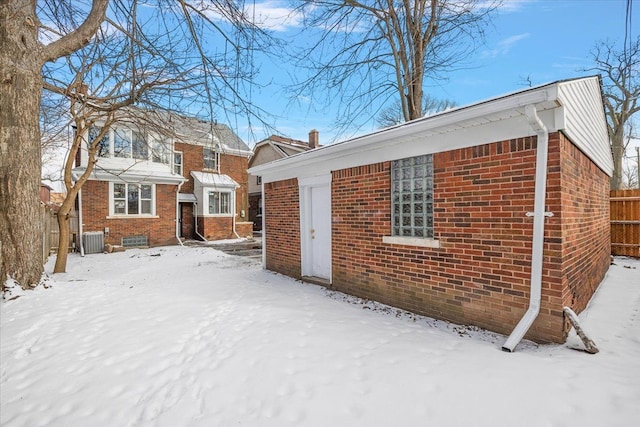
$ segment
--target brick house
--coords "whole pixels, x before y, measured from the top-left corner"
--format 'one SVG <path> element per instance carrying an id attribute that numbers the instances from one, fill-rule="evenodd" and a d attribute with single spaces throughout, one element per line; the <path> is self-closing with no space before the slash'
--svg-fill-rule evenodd
<path id="1" fill-rule="evenodd" d="M 610 262 L 609 181 L 613 168 L 598 76 L 556 82 L 433 115 L 248 170 L 263 179 L 265 228 L 263 264 L 268 269 L 431 317 L 477 326 L 510 335 L 502 349 L 512 351 L 523 336 L 539 342 L 563 342 L 570 328 L 562 310 L 566 305 L 578 313 L 584 309 L 606 273 Z"/>
<path id="2" fill-rule="evenodd" d="M 314 129 L 309 132 L 309 142 L 297 140 L 275 135 L 272 135 L 256 144 L 248 164 L 249 168 L 304 152 L 319 146 L 318 131 Z M 254 231 L 262 230 L 262 188 L 259 176 L 249 175 L 249 219 L 253 224 Z"/>
<path id="3" fill-rule="evenodd" d="M 183 239 L 215 240 L 249 236 L 252 232 L 252 224 L 246 221 L 248 203 L 247 180 L 247 165 L 251 150 L 227 126 L 172 114 L 154 113 L 154 120 L 145 117 L 145 126 L 132 119 L 116 121 L 100 144 L 96 166 L 89 179 L 82 187 L 77 201 L 80 220 L 80 235 L 99 234 L 105 244 L 128 246 L 152 246 L 177 244 Z M 85 170 L 88 156 L 85 146 L 78 154 L 73 175 L 76 180 Z M 97 135 L 100 123 L 88 131 L 87 139 Z"/>

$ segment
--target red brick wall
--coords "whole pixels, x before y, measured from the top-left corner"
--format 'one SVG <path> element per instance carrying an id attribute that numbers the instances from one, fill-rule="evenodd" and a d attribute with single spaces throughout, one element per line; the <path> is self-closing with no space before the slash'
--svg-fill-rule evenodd
<path id="1" fill-rule="evenodd" d="M 564 291 L 562 297 L 563 304 L 570 307 L 578 313 L 584 309 L 609 268 L 611 252 L 609 198 L 609 178 L 562 134 L 560 144 L 562 153 L 561 168 L 562 173 L 561 190 L 562 194 L 563 244 L 563 273 L 562 278 Z"/>
<path id="2" fill-rule="evenodd" d="M 82 188 L 82 211 L 83 231 L 104 231 L 105 227 L 109 227 L 109 235 L 105 234 L 105 244 L 121 245 L 121 237 L 140 235 L 146 235 L 150 246 L 173 245 L 177 243 L 175 226 L 176 206 L 176 194 L 177 186 L 156 184 L 156 218 L 129 218 L 125 216 L 109 218 L 109 183 L 105 181 L 86 181 Z"/>
<path id="3" fill-rule="evenodd" d="M 334 172 L 332 188 L 333 206 L 333 288 L 402 308 L 421 314 L 464 324 L 470 324 L 509 334 L 528 306 L 532 223 L 524 214 L 533 210 L 535 163 L 535 138 L 525 138 L 441 153 L 434 154 L 434 235 L 441 245 L 439 249 L 383 244 L 382 236 L 391 235 L 390 162 Z M 543 279 L 543 300 L 540 316 L 528 336 L 542 340 L 562 340 L 563 320 L 560 305 L 560 264 L 554 265 L 551 261 L 560 259 L 560 241 L 551 237 L 560 233 L 558 219 L 550 218 L 547 222 Z M 550 181 L 559 175 L 556 167 L 550 174 Z"/>
<path id="4" fill-rule="evenodd" d="M 233 221 L 232 217 L 198 217 L 198 229 L 200 234 L 208 240 L 219 240 L 237 238 L 233 233 Z"/>
<path id="5" fill-rule="evenodd" d="M 266 259 L 266 268 L 296 278 L 301 278 L 301 255 L 299 201 L 299 192 L 297 178 L 265 184 L 265 199 L 263 207 L 265 213 L 266 229 L 270 231 L 265 235 Z"/>
<path id="6" fill-rule="evenodd" d="M 471 324 L 507 334 L 511 332 L 528 307 L 530 279 L 532 220 L 524 215 L 533 210 L 536 151 L 536 137 L 531 137 L 434 154 L 434 233 L 442 246 L 436 249 L 384 244 L 381 237 L 391 235 L 390 162 L 334 171 L 332 186 L 333 287 L 345 292 L 403 308 L 421 314 L 465 324 Z M 555 215 L 545 220 L 541 313 L 526 337 L 540 341 L 564 341 L 567 330 L 562 312 L 563 305 L 573 298 L 573 306 L 579 310 L 585 305 L 606 270 L 608 263 L 608 178 L 559 133 L 550 134 L 546 209 Z M 298 188 L 295 179 L 265 185 L 267 268 L 300 278 L 300 258 Z M 595 249 L 597 253 L 593 261 L 588 257 Z"/>
<path id="7" fill-rule="evenodd" d="M 226 154 L 220 154 L 220 173 L 227 175 L 240 185 L 235 194 L 236 206 L 236 222 L 246 221 L 248 217 L 248 158 Z M 203 146 L 180 143 L 175 142 L 175 150 L 183 152 L 183 176 L 189 180 L 181 188 L 181 193 L 194 193 L 194 181 L 190 171 L 204 171 Z M 200 234 L 212 240 L 235 238 L 230 218 L 224 218 L 198 217 L 198 229 Z"/>
<path id="8" fill-rule="evenodd" d="M 220 173 L 228 175 L 241 186 L 236 191 L 236 221 L 248 221 L 248 175 L 247 171 L 248 167 L 248 158 L 223 154 L 220 157 Z M 244 216 L 240 215 L 244 212 Z"/>

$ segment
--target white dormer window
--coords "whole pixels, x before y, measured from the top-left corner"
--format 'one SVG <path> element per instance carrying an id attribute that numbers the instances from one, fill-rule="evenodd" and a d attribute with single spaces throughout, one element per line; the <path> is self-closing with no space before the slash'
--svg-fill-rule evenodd
<path id="1" fill-rule="evenodd" d="M 151 143 L 151 161 L 158 163 L 169 164 L 170 155 L 169 157 L 170 150 L 169 143 L 157 137 L 149 135 L 149 139 Z"/>
<path id="2" fill-rule="evenodd" d="M 111 128 L 103 137 L 99 143 L 96 155 L 98 157 L 111 157 L 149 161 L 156 163 L 170 164 L 171 160 L 172 147 L 170 142 L 157 136 L 143 132 L 124 128 Z M 101 131 L 101 127 L 93 126 L 88 130 L 88 143 L 92 144 Z"/>

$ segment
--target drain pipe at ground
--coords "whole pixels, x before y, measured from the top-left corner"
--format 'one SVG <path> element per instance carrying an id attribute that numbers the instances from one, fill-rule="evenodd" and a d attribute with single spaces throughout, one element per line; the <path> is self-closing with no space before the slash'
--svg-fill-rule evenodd
<path id="1" fill-rule="evenodd" d="M 537 134 L 537 144 L 534 201 L 532 250 L 529 308 L 501 348 L 505 351 L 512 352 L 522 339 L 537 317 L 540 311 L 544 240 L 544 224 L 545 216 L 552 215 L 545 213 L 545 205 L 548 157 L 548 130 L 538 116 L 535 105 L 527 105 L 524 110 L 530 125 Z"/>
<path id="2" fill-rule="evenodd" d="M 82 203 L 82 190 L 81 188 L 78 192 L 78 225 L 79 239 L 80 253 L 83 258 L 85 256 L 84 249 L 82 234 L 83 232 L 83 226 Z"/>
<path id="3" fill-rule="evenodd" d="M 181 181 L 178 185 L 176 195 L 176 228 L 176 237 L 178 241 L 181 246 L 185 246 L 180 238 L 180 232 L 181 224 L 179 221 L 180 216 L 179 215 L 180 206 L 179 199 L 180 190 L 182 185 L 183 185 L 184 181 Z"/>
<path id="4" fill-rule="evenodd" d="M 198 232 L 198 224 L 197 220 L 198 216 L 197 206 L 197 202 L 195 202 L 194 205 L 195 209 L 195 213 L 194 217 L 195 221 L 195 226 L 194 230 L 196 235 L 200 237 L 205 243 L 209 241 L 208 240 Z"/>

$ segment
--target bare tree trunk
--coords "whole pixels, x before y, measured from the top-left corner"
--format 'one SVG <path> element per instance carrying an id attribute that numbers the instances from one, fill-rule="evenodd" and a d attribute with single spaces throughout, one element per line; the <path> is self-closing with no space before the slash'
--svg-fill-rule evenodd
<path id="1" fill-rule="evenodd" d="M 69 215 L 73 207 L 75 201 L 75 197 L 71 198 L 68 195 L 60 208 L 58 209 L 57 220 L 59 228 L 59 232 L 58 251 L 56 256 L 56 260 L 53 273 L 65 272 L 67 263 L 69 242 L 69 231 L 70 227 L 69 220 Z"/>
<path id="2" fill-rule="evenodd" d="M 42 70 L 44 63 L 69 54 L 88 43 L 104 19 L 108 0 L 93 0 L 91 9 L 84 22 L 76 29 L 44 47 L 38 40 L 39 21 L 36 12 L 36 0 L 1 0 L 0 5 L 0 225 L 0 282 L 3 288 L 8 277 L 14 278 L 24 289 L 34 287 L 39 283 L 43 271 L 41 226 L 38 220 L 40 179 L 41 175 L 41 147 L 39 123 L 39 107 L 43 85 Z"/>
<path id="3" fill-rule="evenodd" d="M 0 4 L 0 147 L 0 242 L 1 252 L 0 281 L 3 287 L 8 276 L 13 278 L 24 288 L 34 287 L 39 283 L 43 271 L 41 226 L 39 222 L 39 194 L 41 170 L 41 148 L 39 126 L 39 108 L 42 85 L 40 48 L 37 39 L 37 19 L 35 15 L 35 2 L 23 1 L 2 2 Z"/>
<path id="4" fill-rule="evenodd" d="M 612 152 L 614 167 L 613 175 L 610 180 L 610 190 L 618 190 L 622 188 L 623 160 L 625 148 L 623 131 L 624 127 L 620 126 L 615 129 L 615 133 L 611 135 Z"/>

